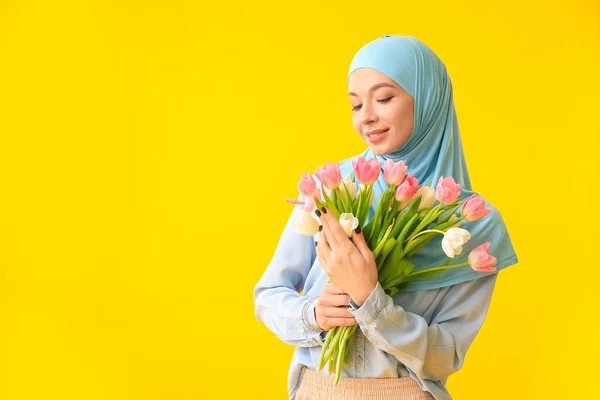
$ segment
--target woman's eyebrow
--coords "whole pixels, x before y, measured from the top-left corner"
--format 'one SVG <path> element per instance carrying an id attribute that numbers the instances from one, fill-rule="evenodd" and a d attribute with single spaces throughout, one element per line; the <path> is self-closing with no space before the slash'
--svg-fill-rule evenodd
<path id="1" fill-rule="evenodd" d="M 394 86 L 388 83 L 382 82 L 374 85 L 369 89 L 369 93 L 370 93 L 379 88 L 384 87 L 389 87 L 394 88 Z M 357 96 L 357 94 L 353 92 L 349 92 L 349 96 Z"/>

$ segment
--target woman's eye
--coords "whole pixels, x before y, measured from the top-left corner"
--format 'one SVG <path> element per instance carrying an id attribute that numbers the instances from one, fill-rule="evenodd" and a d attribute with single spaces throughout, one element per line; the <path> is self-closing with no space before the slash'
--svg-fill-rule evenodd
<path id="1" fill-rule="evenodd" d="M 394 97 L 392 96 L 385 99 L 383 99 L 377 100 L 377 101 L 381 103 L 386 103 Z M 355 111 L 361 107 L 363 105 L 358 105 L 353 108 L 352 107 L 352 111 Z"/>

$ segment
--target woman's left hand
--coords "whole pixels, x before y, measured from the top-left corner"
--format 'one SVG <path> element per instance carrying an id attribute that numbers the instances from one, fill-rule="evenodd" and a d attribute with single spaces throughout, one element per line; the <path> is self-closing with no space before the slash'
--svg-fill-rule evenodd
<path id="1" fill-rule="evenodd" d="M 335 217 L 331 212 L 321 210 L 320 221 L 323 228 L 320 233 L 320 240 L 317 246 L 317 254 L 319 261 L 332 281 L 344 291 L 360 307 L 377 286 L 378 274 L 374 256 L 364 238 L 362 231 L 358 234 L 354 229 L 350 240 Z"/>

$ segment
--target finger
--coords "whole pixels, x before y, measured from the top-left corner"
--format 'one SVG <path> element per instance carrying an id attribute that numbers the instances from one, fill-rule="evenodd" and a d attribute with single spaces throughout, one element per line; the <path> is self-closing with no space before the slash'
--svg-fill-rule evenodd
<path id="1" fill-rule="evenodd" d="M 335 221 L 335 217 L 333 217 L 332 213 L 322 206 L 322 210 L 320 218 L 321 224 L 323 228 L 321 232 L 325 232 L 329 242 L 331 249 L 333 249 L 339 246 L 338 241 L 333 231 L 330 230 L 331 221 Z"/>
<path id="2" fill-rule="evenodd" d="M 335 295 L 325 294 L 320 297 L 319 301 L 321 305 L 332 307 L 348 307 L 350 303 L 349 304 L 350 296 L 345 294 L 343 295 Z"/>
<path id="3" fill-rule="evenodd" d="M 326 266 L 329 265 L 329 261 L 328 257 L 325 253 L 324 249 L 327 248 L 328 250 L 328 246 L 327 243 L 323 243 L 323 239 L 320 240 L 316 248 L 317 256 L 317 257 L 322 266 Z M 322 235 L 321 238 L 323 237 Z"/>
<path id="4" fill-rule="evenodd" d="M 320 250 L 325 257 L 327 261 L 327 264 L 323 264 L 323 266 L 328 266 L 331 261 L 331 249 L 327 236 L 324 231 L 321 231 L 320 235 L 320 239 L 318 245 L 317 244 L 317 249 L 321 249 Z"/>
<path id="5" fill-rule="evenodd" d="M 359 251 L 365 260 L 373 255 L 372 252 L 369 248 L 364 238 L 364 236 L 362 230 L 358 233 L 357 234 L 356 229 L 360 229 L 360 225 L 359 227 L 352 231 L 352 241 Z"/>
<path id="6" fill-rule="evenodd" d="M 325 215 L 326 222 L 328 225 L 328 229 L 330 233 L 330 241 L 336 240 L 335 243 L 340 247 L 345 247 L 349 245 L 350 241 L 348 237 L 341 226 L 338 219 L 335 218 L 332 213 L 328 212 Z"/>
<path id="7" fill-rule="evenodd" d="M 352 326 L 357 324 L 357 322 L 355 318 L 331 318 L 326 322 L 331 326 Z"/>
<path id="8" fill-rule="evenodd" d="M 341 294 L 339 295 L 335 295 L 333 299 L 332 300 L 332 305 L 337 306 L 343 306 L 348 307 L 349 305 L 350 296 L 346 294 Z"/>
<path id="9" fill-rule="evenodd" d="M 354 318 L 354 315 L 349 312 L 348 307 L 326 307 L 323 311 L 324 316 L 328 318 Z"/>
<path id="10" fill-rule="evenodd" d="M 326 233 L 324 228 L 320 231 L 319 238 L 320 242 L 323 242 L 324 246 L 324 250 L 325 249 L 328 251 L 332 250 L 331 249 L 331 245 L 327 234 Z"/>
<path id="11" fill-rule="evenodd" d="M 328 294 L 335 295 L 345 294 L 342 288 L 334 283 L 330 283 L 325 286 L 324 290 L 326 289 Z"/>

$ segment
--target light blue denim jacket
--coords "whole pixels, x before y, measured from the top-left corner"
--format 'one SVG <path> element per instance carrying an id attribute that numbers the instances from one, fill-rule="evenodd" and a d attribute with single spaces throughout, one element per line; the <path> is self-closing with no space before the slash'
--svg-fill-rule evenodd
<path id="1" fill-rule="evenodd" d="M 422 389 L 429 392 L 438 400 L 453 399 L 445 387 L 448 376 L 460 369 L 464 362 L 466 352 L 482 325 L 488 310 L 497 276 L 496 272 L 477 279 L 437 289 L 399 293 L 393 298 L 386 295 L 379 283 L 360 309 L 350 299 L 349 306 L 359 325 L 348 356 L 351 364 L 343 366 L 341 377 L 364 378 L 398 378 L 410 376 L 417 381 Z M 297 215 L 304 209 L 296 204 L 281 236 L 274 255 L 264 274 L 254 288 L 255 316 L 283 341 L 296 347 L 288 375 L 289 400 L 294 400 L 305 367 L 315 370 L 327 332 L 321 332 L 316 323 L 314 308 L 328 278 L 317 258 L 314 241 L 319 240 L 318 233 L 313 237 L 300 235 L 293 231 Z M 322 373 L 328 373 L 325 367 Z"/>

